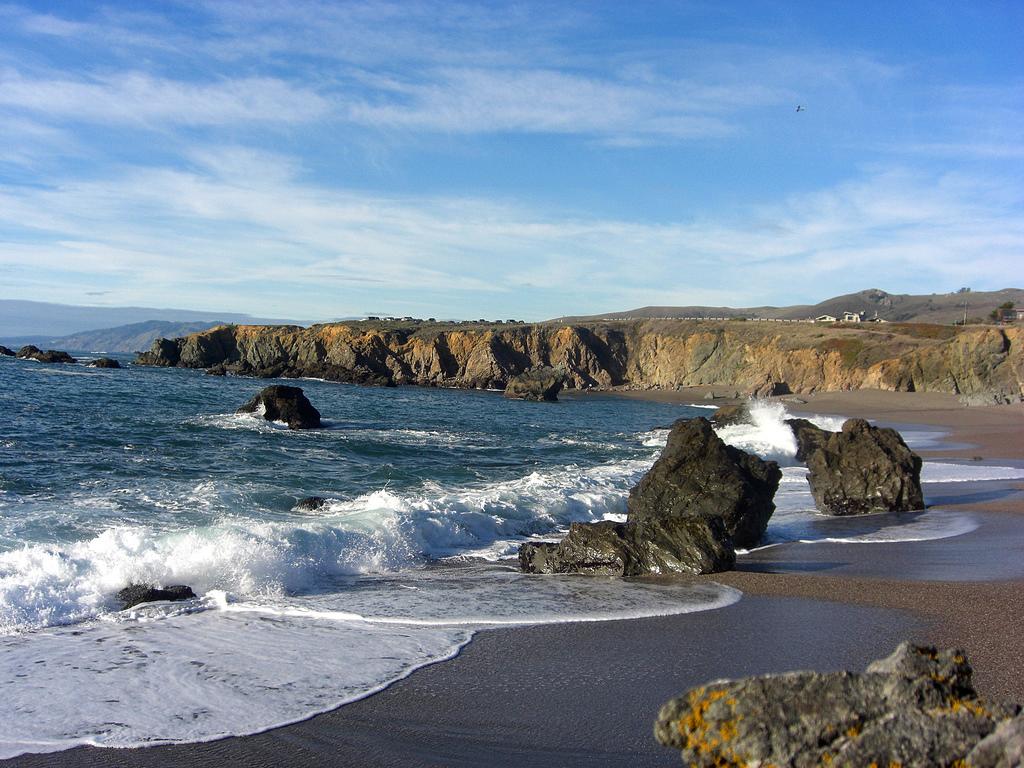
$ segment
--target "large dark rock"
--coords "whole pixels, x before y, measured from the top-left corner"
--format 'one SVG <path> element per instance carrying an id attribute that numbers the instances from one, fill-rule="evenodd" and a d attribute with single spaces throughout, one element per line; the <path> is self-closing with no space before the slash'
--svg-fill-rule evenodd
<path id="1" fill-rule="evenodd" d="M 731 569 L 735 562 L 735 553 L 721 519 L 716 517 L 689 517 L 629 523 L 601 522 L 591 524 L 573 523 L 566 537 L 559 543 L 529 543 L 521 546 L 519 552 L 520 568 L 527 573 L 575 573 L 597 575 L 634 576 L 682 572 L 696 574 L 713 573 Z"/>
<path id="2" fill-rule="evenodd" d="M 44 351 L 33 345 L 25 345 L 17 353 L 17 358 L 28 359 L 32 359 L 46 363 L 74 363 L 77 361 L 65 351 L 51 350 Z"/>
<path id="3" fill-rule="evenodd" d="M 510 379 L 505 387 L 504 394 L 508 398 L 539 401 L 557 401 L 557 396 L 563 386 L 565 376 L 563 371 L 546 366 L 531 369 Z"/>
<path id="4" fill-rule="evenodd" d="M 801 672 L 716 682 L 693 689 L 661 707 L 653 732 L 662 745 L 680 750 L 684 764 L 699 767 L 753 765 L 798 766 L 888 766 L 1019 765 L 994 761 L 993 755 L 1012 754 L 1014 733 L 1020 734 L 1019 725 L 1007 725 L 1020 708 L 989 704 L 978 698 L 971 682 L 971 668 L 963 652 L 902 644 L 889 658 L 870 664 L 864 674 Z M 999 735 L 983 749 L 979 742 L 994 731 Z M 968 756 L 978 754 L 987 760 L 976 763 Z"/>
<path id="5" fill-rule="evenodd" d="M 15 352 L 12 350 L 0 344 L 0 356 L 15 356 Z"/>
<path id="6" fill-rule="evenodd" d="M 119 369 L 122 367 L 116 359 L 106 357 L 102 357 L 92 361 L 89 365 L 90 367 L 112 369 Z"/>
<path id="7" fill-rule="evenodd" d="M 160 588 L 143 584 L 133 584 L 124 588 L 117 593 L 117 597 L 123 604 L 123 610 L 139 604 L 157 601 L 180 601 L 197 597 L 190 587 L 185 585 L 172 585 L 165 588 Z"/>
<path id="8" fill-rule="evenodd" d="M 153 343 L 150 350 L 139 354 L 136 360 L 136 364 L 163 367 L 173 367 L 179 364 L 181 353 L 181 340 L 158 338 Z"/>
<path id="9" fill-rule="evenodd" d="M 723 427 L 750 423 L 751 419 L 748 403 L 738 403 L 740 404 L 727 405 L 719 407 L 712 415 L 710 421 L 717 427 Z"/>
<path id="10" fill-rule="evenodd" d="M 818 428 L 804 420 L 789 420 L 798 441 L 798 458 L 806 462 L 809 472 L 808 479 L 818 510 L 833 515 L 850 515 L 884 511 L 907 511 L 923 509 L 924 503 L 920 480 L 921 458 L 908 448 L 897 431 L 873 426 L 863 419 L 850 419 L 844 423 L 841 432 L 831 432 Z"/>
<path id="11" fill-rule="evenodd" d="M 321 426 L 320 414 L 305 396 L 301 388 L 282 385 L 273 385 L 265 388 L 248 402 L 237 410 L 238 413 L 253 413 L 262 409 L 262 416 L 269 421 L 285 421 L 290 429 L 307 429 Z"/>
<path id="12" fill-rule="evenodd" d="M 665 448 L 651 469 L 631 491 L 628 501 L 628 520 L 636 522 L 680 517 L 709 516 L 721 517 L 734 544 L 739 547 L 748 547 L 759 543 L 775 508 L 773 498 L 781 478 L 781 471 L 775 462 L 767 461 L 724 443 L 715 433 L 709 421 L 701 417 L 675 422 Z"/>

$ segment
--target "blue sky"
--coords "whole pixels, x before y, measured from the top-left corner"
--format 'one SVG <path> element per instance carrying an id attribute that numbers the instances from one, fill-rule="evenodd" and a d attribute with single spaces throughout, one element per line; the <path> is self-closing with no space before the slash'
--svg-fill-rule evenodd
<path id="1" fill-rule="evenodd" d="M 317 2 L 11 3 L 0 2 L 0 297 L 101 305 L 171 306 L 313 320 L 371 313 L 539 319 L 656 304 L 798 304 L 868 287 L 915 294 L 1024 285 L 1024 3 L 743 2 L 589 3 Z"/>

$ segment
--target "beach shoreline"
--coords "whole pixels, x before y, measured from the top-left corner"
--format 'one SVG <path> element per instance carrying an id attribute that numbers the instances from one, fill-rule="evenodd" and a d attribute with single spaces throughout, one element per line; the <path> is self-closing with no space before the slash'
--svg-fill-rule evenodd
<path id="1" fill-rule="evenodd" d="M 937 489 L 938 507 L 975 516 L 979 524 L 970 534 L 935 541 L 861 545 L 785 544 L 743 555 L 736 571 L 697 578 L 733 586 L 745 594 L 737 604 L 709 611 L 656 618 L 484 630 L 453 659 L 430 664 L 372 696 L 308 720 L 255 735 L 204 743 L 123 750 L 88 748 L 17 757 L 9 765 L 115 766 L 312 765 L 422 766 L 519 765 L 677 765 L 679 754 L 656 745 L 650 733 L 657 708 L 670 697 L 711 679 L 798 669 L 858 669 L 905 639 L 965 647 L 975 668 L 979 693 L 992 698 L 1024 701 L 1024 683 L 1018 673 L 1023 660 L 1015 639 L 1024 628 L 1023 573 L 1003 561 L 1024 543 L 1024 482 L 961 483 Z M 952 396 L 905 393 L 846 392 L 778 399 L 795 414 L 837 414 L 870 418 L 881 424 L 918 425 L 943 432 L 943 441 L 921 455 L 945 460 L 1024 459 L 1019 440 L 1024 424 L 1024 406 L 963 407 Z M 682 404 L 722 404 L 685 392 L 614 393 L 610 396 L 644 397 Z"/>

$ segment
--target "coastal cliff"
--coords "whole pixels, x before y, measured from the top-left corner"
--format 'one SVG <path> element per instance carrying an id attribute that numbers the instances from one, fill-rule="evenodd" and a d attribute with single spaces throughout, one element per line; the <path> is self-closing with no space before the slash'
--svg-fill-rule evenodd
<path id="1" fill-rule="evenodd" d="M 435 324 L 356 322 L 315 325 L 310 327 L 226 325 L 177 339 L 158 339 L 136 364 L 211 369 L 261 377 L 314 377 L 352 383 L 503 389 L 510 378 L 539 365 L 563 369 L 567 388 L 601 388 L 667 389 L 714 384 L 746 392 L 789 391 L 795 393 L 857 389 L 954 393 L 975 404 L 1014 402 L 1024 400 L 1024 333 L 1021 329 L 984 326 L 955 327 L 918 324 L 827 326 L 808 323 L 768 323 L 725 321 L 636 320 L 579 324 Z"/>

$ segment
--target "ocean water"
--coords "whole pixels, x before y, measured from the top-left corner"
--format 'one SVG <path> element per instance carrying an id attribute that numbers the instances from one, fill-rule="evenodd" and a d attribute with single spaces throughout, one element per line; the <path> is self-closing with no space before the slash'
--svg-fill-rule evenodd
<path id="1" fill-rule="evenodd" d="M 324 429 L 300 432 L 232 411 L 268 382 L 171 369 L 100 370 L 0 358 L 0 654 L 0 757 L 86 745 L 123 746 L 212 739 L 293 722 L 371 693 L 429 662 L 451 657 L 482 627 L 676 614 L 725 606 L 740 598 L 737 591 L 708 582 L 655 583 L 579 577 L 528 577 L 516 573 L 514 553 L 522 540 L 557 537 L 571 522 L 623 518 L 628 490 L 657 458 L 672 420 L 708 410 L 602 397 L 568 397 L 556 404 L 517 403 L 488 392 L 363 388 L 316 381 L 297 381 L 324 416 Z M 953 536 L 975 526 L 968 516 L 935 511 L 843 522 L 816 515 L 781 407 L 758 406 L 754 425 L 722 430 L 725 440 L 782 462 L 785 474 L 766 543 L 831 540 L 867 543 Z M 132 581 L 191 585 L 199 598 L 120 611 L 115 592 Z M 926 464 L 925 480 L 1020 477 L 1013 468 Z M 330 504 L 314 513 L 294 510 L 296 499 L 323 495 Z"/>

